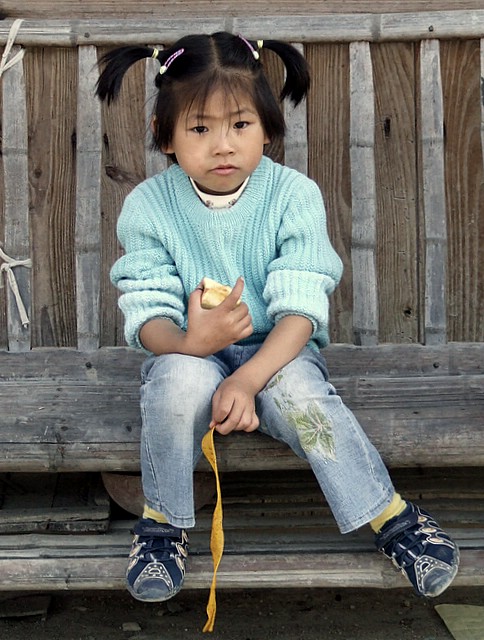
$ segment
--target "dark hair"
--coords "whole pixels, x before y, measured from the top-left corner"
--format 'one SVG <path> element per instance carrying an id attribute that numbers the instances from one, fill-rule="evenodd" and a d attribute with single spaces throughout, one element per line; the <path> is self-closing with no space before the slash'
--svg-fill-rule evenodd
<path id="1" fill-rule="evenodd" d="M 158 52 L 154 48 L 139 46 L 125 46 L 113 50 L 101 57 L 100 64 L 104 66 L 97 83 L 96 92 L 101 100 L 107 100 L 108 104 L 118 96 L 125 73 L 136 61 L 155 56 L 163 67 L 168 62 L 163 73 L 156 76 L 155 81 L 158 92 L 154 109 L 154 125 L 153 146 L 159 149 L 166 148 L 171 142 L 177 119 L 182 112 L 196 104 L 203 108 L 207 99 L 214 90 L 220 89 L 229 97 L 241 91 L 250 95 L 262 123 L 265 133 L 272 142 L 285 135 L 284 116 L 265 75 L 263 67 L 258 56 L 257 45 L 238 36 L 225 32 L 218 32 L 211 35 L 189 35 L 181 38 L 170 47 Z M 290 99 L 295 106 L 307 95 L 310 82 L 308 65 L 304 57 L 292 45 L 274 40 L 263 40 L 263 47 L 276 53 L 285 65 L 286 76 L 279 100 Z"/>

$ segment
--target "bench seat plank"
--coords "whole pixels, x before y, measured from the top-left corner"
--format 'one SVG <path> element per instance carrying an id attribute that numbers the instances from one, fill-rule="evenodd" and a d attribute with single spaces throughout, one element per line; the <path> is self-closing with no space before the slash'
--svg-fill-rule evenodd
<path id="1" fill-rule="evenodd" d="M 295 588 L 308 587 L 398 588 L 408 586 L 402 577 L 385 558 L 376 553 L 368 553 L 286 554 L 242 555 L 224 556 L 217 577 L 217 588 L 287 588 L 288 584 Z M 69 558 L 64 556 L 57 559 L 46 557 L 22 559 L 0 558 L 0 590 L 38 590 L 42 591 L 61 590 L 123 589 L 126 564 L 126 546 L 122 557 L 116 557 L 115 549 L 107 548 L 104 556 L 93 556 L 88 548 L 85 557 Z M 454 582 L 454 586 L 484 586 L 484 551 L 474 549 L 462 550 L 460 571 Z M 186 582 L 186 589 L 209 589 L 212 577 L 212 558 L 191 556 Z M 78 536 L 72 536 L 81 545 L 83 540 Z"/>
<path id="2" fill-rule="evenodd" d="M 0 444 L 3 453 L 0 463 L 0 471 L 137 471 L 139 467 L 140 420 L 138 403 L 140 354 L 124 349 L 107 349 L 85 354 L 74 350 L 41 349 L 25 354 L 1 353 L 0 396 Z M 398 349 L 376 347 L 328 348 L 328 364 L 337 371 L 332 380 L 344 400 L 354 412 L 389 466 L 484 466 L 484 377 L 482 370 L 484 345 L 470 345 L 460 348 L 415 348 L 403 363 Z M 295 457 L 287 447 L 260 434 L 239 434 L 226 438 L 218 437 L 217 448 L 221 470 L 284 469 L 304 469 L 307 463 Z M 353 372 L 352 376 L 342 375 L 344 366 Z M 203 462 L 200 468 L 205 470 L 209 467 Z"/>
<path id="3" fill-rule="evenodd" d="M 386 558 L 376 552 L 368 536 L 324 534 L 315 528 L 309 531 L 301 529 L 292 541 L 295 531 L 291 530 L 291 544 L 273 541 L 271 533 L 275 528 L 260 531 L 256 541 L 250 539 L 250 530 L 241 527 L 228 545 L 220 566 L 217 582 L 219 588 L 236 588 L 287 587 L 288 582 L 296 587 L 361 587 L 392 588 L 409 586 Z M 121 522 L 110 534 L 88 535 L 47 535 L 1 536 L 0 541 L 0 590 L 120 589 L 124 588 L 124 575 L 131 538 L 129 529 L 133 522 Z M 458 586 L 484 586 L 484 541 L 482 531 L 474 536 L 458 529 L 448 528 L 461 547 L 461 567 L 454 584 Z M 206 534 L 203 549 L 197 549 L 197 536 L 192 534 L 186 588 L 208 589 L 212 578 L 212 561 L 208 551 L 208 532 L 201 532 Z"/>

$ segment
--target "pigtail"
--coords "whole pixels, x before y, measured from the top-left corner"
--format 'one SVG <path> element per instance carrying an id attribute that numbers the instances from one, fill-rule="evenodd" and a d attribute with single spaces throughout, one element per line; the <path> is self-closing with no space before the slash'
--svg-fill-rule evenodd
<path id="1" fill-rule="evenodd" d="M 307 94 L 310 86 L 310 79 L 309 66 L 306 60 L 294 46 L 277 40 L 263 40 L 263 47 L 272 50 L 282 61 L 286 70 L 286 79 L 280 95 L 281 101 L 288 97 L 296 107 Z"/>
<path id="2" fill-rule="evenodd" d="M 104 67 L 96 84 L 96 95 L 103 101 L 107 99 L 108 104 L 118 97 L 124 76 L 128 69 L 135 63 L 144 58 L 152 57 L 155 50 L 149 47 L 131 46 L 126 46 L 112 50 L 107 53 L 100 59 L 99 64 Z"/>

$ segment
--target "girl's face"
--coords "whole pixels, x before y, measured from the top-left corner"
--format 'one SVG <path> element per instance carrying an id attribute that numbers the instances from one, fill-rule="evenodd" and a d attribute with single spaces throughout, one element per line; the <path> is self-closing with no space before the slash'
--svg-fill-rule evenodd
<path id="1" fill-rule="evenodd" d="M 195 106 L 181 114 L 175 126 L 171 145 L 161 150 L 167 154 L 175 154 L 180 166 L 204 192 L 216 194 L 229 194 L 235 191 L 255 169 L 261 160 L 265 144 L 269 142 L 253 103 L 243 95 L 228 96 L 222 91 L 218 90 L 208 97 L 202 112 Z"/>

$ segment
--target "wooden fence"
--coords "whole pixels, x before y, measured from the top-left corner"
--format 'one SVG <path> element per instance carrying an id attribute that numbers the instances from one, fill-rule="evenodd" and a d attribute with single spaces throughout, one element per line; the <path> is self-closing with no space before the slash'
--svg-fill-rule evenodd
<path id="1" fill-rule="evenodd" d="M 130 71 L 120 101 L 109 109 L 94 97 L 98 56 L 110 46 L 132 43 L 166 44 L 189 32 L 212 32 L 225 29 L 254 38 L 275 37 L 296 43 L 313 68 L 313 86 L 308 102 L 295 110 L 287 109 L 288 134 L 283 148 L 269 147 L 269 155 L 310 175 L 320 184 L 326 199 L 331 237 L 345 264 L 345 276 L 332 302 L 332 340 L 337 342 L 361 344 L 396 343 L 444 344 L 448 341 L 479 342 L 484 340 L 484 267 L 483 164 L 484 112 L 480 84 L 484 71 L 484 11 L 413 13 L 271 17 L 185 20 L 25 20 L 21 24 L 9 57 L 25 47 L 25 57 L 2 75 L 2 126 L 0 247 L 12 260 L 32 260 L 30 266 L 1 267 L 14 273 L 30 322 L 22 325 L 16 300 L 9 286 L 0 289 L 0 350 L 21 351 L 47 346 L 89 349 L 122 344 L 122 320 L 107 273 L 119 253 L 114 227 L 124 196 L 143 178 L 165 168 L 163 155 L 150 152 L 146 139 L 154 87 L 155 61 L 142 62 Z M 280 82 L 281 70 L 273 56 L 266 53 L 264 60 L 274 84 Z M 0 21 L 0 46 L 5 46 L 13 20 Z"/>

